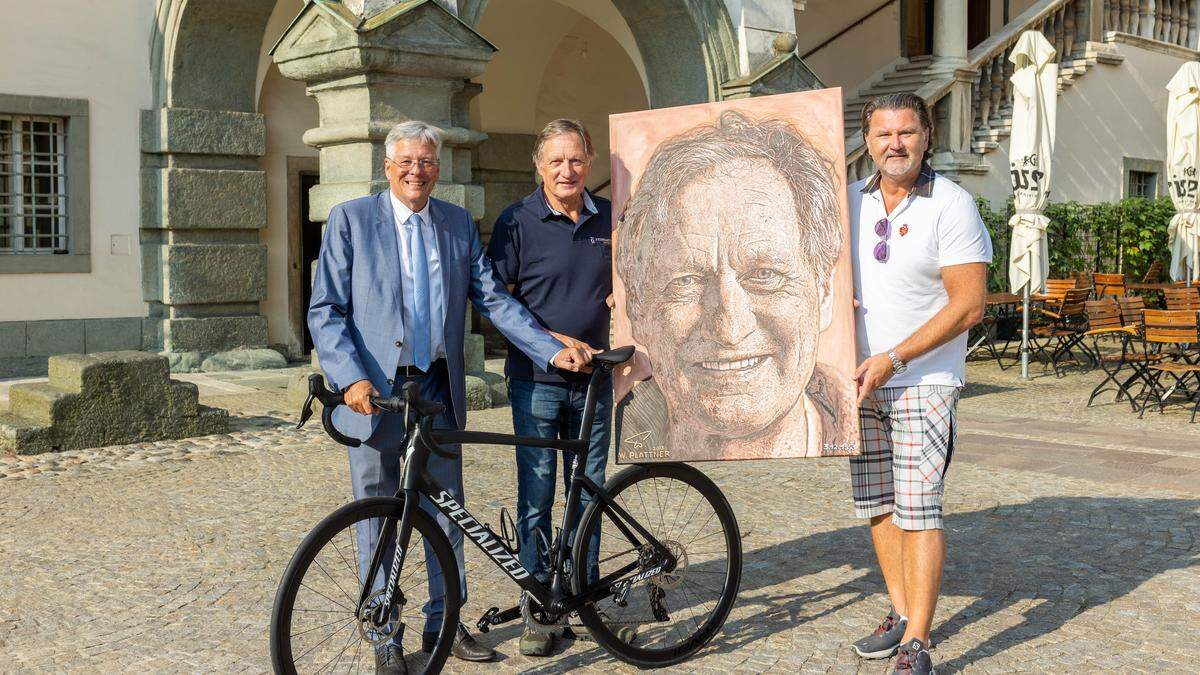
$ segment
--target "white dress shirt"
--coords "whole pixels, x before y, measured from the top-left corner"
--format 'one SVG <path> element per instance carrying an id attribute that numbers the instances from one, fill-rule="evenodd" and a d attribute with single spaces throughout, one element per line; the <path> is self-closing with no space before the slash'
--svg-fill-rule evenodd
<path id="1" fill-rule="evenodd" d="M 409 235 L 406 222 L 415 213 L 405 205 L 389 189 L 389 196 L 393 210 L 398 239 L 401 268 L 402 316 L 405 334 L 401 339 L 401 353 L 398 365 L 414 365 L 412 347 L 414 330 L 429 330 L 431 359 L 435 360 L 446 356 L 445 348 L 444 329 L 446 313 L 441 262 L 438 250 L 436 228 L 431 219 L 429 201 L 416 215 L 421 223 L 421 233 L 428 263 L 429 283 L 429 306 L 430 326 L 416 326 L 415 309 L 413 265 L 409 247 Z"/>

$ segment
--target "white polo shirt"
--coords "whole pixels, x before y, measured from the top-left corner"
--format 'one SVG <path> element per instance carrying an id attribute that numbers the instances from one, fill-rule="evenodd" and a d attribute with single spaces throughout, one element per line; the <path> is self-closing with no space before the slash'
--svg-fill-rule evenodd
<path id="1" fill-rule="evenodd" d="M 989 263 L 992 258 L 991 240 L 970 194 L 957 184 L 925 167 L 911 194 L 887 215 L 877 175 L 853 183 L 848 190 L 855 288 L 860 305 L 856 312 L 856 337 L 858 362 L 895 348 L 949 303 L 941 277 L 941 267 L 970 263 Z M 888 380 L 887 387 L 902 387 L 926 384 L 963 386 L 968 335 L 963 334 L 909 362 L 907 371 Z M 872 253 L 881 238 L 875 234 L 875 224 L 886 216 L 890 225 L 888 262 L 878 262 Z"/>

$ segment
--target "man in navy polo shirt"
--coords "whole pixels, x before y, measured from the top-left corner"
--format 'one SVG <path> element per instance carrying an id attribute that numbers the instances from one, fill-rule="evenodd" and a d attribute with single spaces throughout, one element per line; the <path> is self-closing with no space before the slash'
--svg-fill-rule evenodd
<path id="1" fill-rule="evenodd" d="M 532 157 L 542 184 L 531 194 L 506 209 L 497 220 L 487 252 L 499 277 L 550 333 L 571 347 L 586 347 L 598 352 L 609 347 L 611 276 L 611 202 L 589 194 L 584 187 L 594 155 L 591 137 L 580 122 L 561 118 L 548 124 L 537 137 Z M 561 371 L 543 372 L 510 343 L 506 363 L 514 430 L 519 435 L 552 438 L 577 438 L 582 418 L 589 374 Z M 522 565 L 545 582 L 550 574 L 545 552 L 553 537 L 551 521 L 557 460 L 556 451 L 517 445 L 518 501 L 516 524 Z M 611 430 L 612 390 L 607 382 L 598 396 L 585 475 L 603 486 Z M 521 654 L 539 656 L 550 653 L 552 638 L 527 629 L 520 642 Z M 585 570 L 592 580 L 598 577 L 598 540 Z M 562 470 L 564 490 L 569 486 L 571 454 L 563 452 Z"/>

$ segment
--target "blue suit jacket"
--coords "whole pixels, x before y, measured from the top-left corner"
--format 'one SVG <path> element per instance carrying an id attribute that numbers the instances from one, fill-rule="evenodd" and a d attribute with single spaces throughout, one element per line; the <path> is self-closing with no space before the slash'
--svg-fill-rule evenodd
<path id="1" fill-rule="evenodd" d="M 387 191 L 335 205 L 330 213 L 315 273 L 308 322 L 320 363 L 331 384 L 342 389 L 359 380 L 368 379 L 382 395 L 390 396 L 394 385 L 387 384 L 398 366 L 403 338 L 401 278 L 397 232 Z M 563 346 L 540 326 L 526 308 L 514 299 L 494 275 L 492 264 L 485 258 L 476 227 L 466 209 L 432 198 L 430 212 L 437 236 L 446 310 L 444 337 L 456 424 L 464 428 L 466 418 L 464 352 L 466 304 L 469 299 L 509 340 L 543 368 Z M 364 416 L 340 406 L 334 411 L 334 422 L 343 433 L 366 440 L 379 425 L 382 415 Z"/>

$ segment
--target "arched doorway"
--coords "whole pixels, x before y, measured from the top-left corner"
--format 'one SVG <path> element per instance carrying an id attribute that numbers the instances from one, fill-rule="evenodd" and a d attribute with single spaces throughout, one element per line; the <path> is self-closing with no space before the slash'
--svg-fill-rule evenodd
<path id="1" fill-rule="evenodd" d="M 315 101 L 299 97 L 304 85 L 282 79 L 266 53 L 290 20 L 306 4 L 301 0 L 242 0 L 237 3 L 159 0 L 151 67 L 155 88 L 154 108 L 143 113 L 143 198 L 144 294 L 159 328 L 150 341 L 166 351 L 213 351 L 278 343 L 303 350 L 303 299 L 296 301 L 295 285 L 304 283 L 289 227 L 295 227 L 299 189 L 290 186 L 300 174 L 312 174 L 312 155 L 299 146 L 298 121 L 318 126 Z M 550 11 L 560 16 L 555 39 L 544 30 L 547 3 L 507 0 L 503 3 L 459 2 L 460 18 L 499 43 L 507 41 L 498 34 L 515 26 L 541 33 L 532 39 L 541 64 L 526 82 L 524 73 L 506 77 L 507 54 L 519 52 L 518 42 L 504 46 L 480 81 L 486 86 L 471 121 L 494 135 L 532 133 L 554 116 L 583 118 L 596 132 L 598 148 L 607 149 L 606 115 L 612 111 L 714 100 L 722 83 L 736 76 L 736 48 L 732 25 L 721 0 L 555 0 Z M 473 183 L 523 182 L 524 175 L 489 176 L 483 159 Z M 587 77 L 578 77 L 572 63 L 587 62 L 587 54 L 597 57 L 586 64 Z M 511 158 L 523 154 L 522 169 L 532 176 L 528 153 L 501 152 Z M 606 149 L 596 176 L 598 182 L 607 171 Z M 524 112 L 519 117 L 502 110 L 509 104 Z M 492 202 L 506 197 L 497 189 Z"/>

